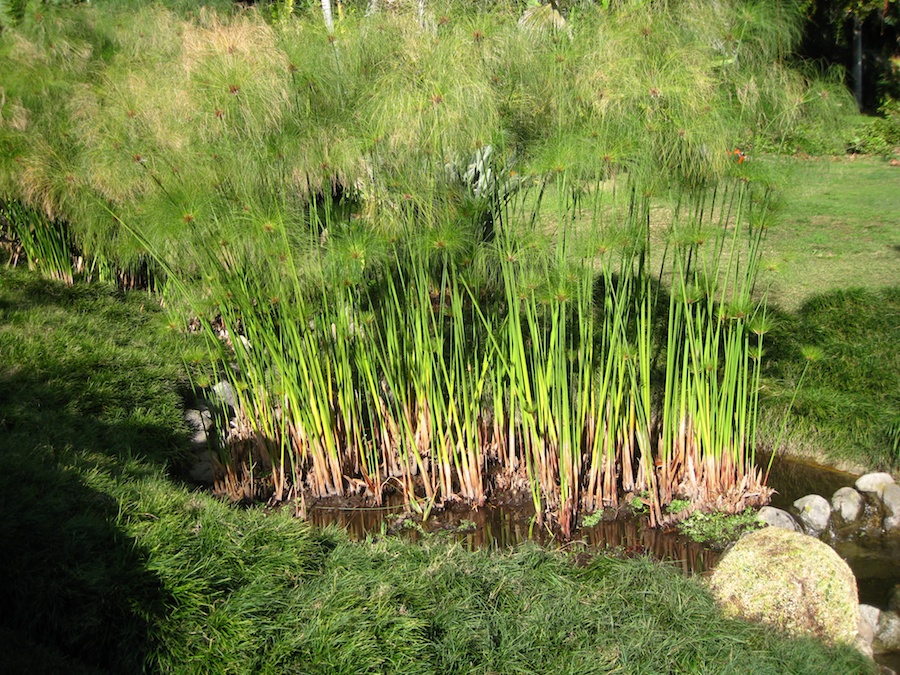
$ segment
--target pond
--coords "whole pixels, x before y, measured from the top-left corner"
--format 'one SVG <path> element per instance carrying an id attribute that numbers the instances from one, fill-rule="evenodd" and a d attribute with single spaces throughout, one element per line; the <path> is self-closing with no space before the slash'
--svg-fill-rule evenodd
<path id="1" fill-rule="evenodd" d="M 595 525 L 576 530 L 571 541 L 563 543 L 535 522 L 534 509 L 529 505 L 488 505 L 476 510 L 459 504 L 431 514 L 424 525 L 405 514 L 403 500 L 395 499 L 378 508 L 349 508 L 320 504 L 309 505 L 308 513 L 309 521 L 320 526 L 335 524 L 347 530 L 351 537 L 361 540 L 370 534 L 399 534 L 416 540 L 430 533 L 441 532 L 468 548 L 509 548 L 530 540 L 547 546 L 580 551 L 611 551 L 624 555 L 646 555 L 677 566 L 688 574 L 702 574 L 713 570 L 722 552 L 715 547 L 697 543 L 674 529 L 664 530 L 650 528 L 646 518 L 625 517 L 603 520 Z M 827 540 L 849 564 L 857 578 L 861 602 L 885 609 L 891 589 L 900 582 L 900 536 L 877 536 L 869 534 L 843 538 L 834 537 Z M 776 491 L 771 505 L 788 510 L 795 500 L 808 494 L 819 494 L 828 499 L 840 487 L 853 486 L 858 476 L 823 466 L 779 457 L 773 465 L 769 483 Z"/>

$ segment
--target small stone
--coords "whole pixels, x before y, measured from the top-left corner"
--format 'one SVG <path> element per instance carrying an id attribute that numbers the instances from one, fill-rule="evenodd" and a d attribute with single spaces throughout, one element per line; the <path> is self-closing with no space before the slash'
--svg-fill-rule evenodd
<path id="1" fill-rule="evenodd" d="M 830 505 L 826 499 L 818 495 L 811 494 L 797 500 L 793 504 L 794 508 L 798 511 L 800 521 L 811 534 L 818 535 L 826 529 L 830 518 L 832 509 Z"/>
<path id="2" fill-rule="evenodd" d="M 206 446 L 208 442 L 207 432 L 212 428 L 212 419 L 208 410 L 187 409 L 183 415 L 192 433 L 191 442 L 197 446 Z"/>
<path id="3" fill-rule="evenodd" d="M 222 380 L 213 385 L 212 390 L 214 402 L 221 406 L 227 407 L 235 410 L 236 406 L 234 391 L 230 383 L 224 380 Z"/>
<path id="4" fill-rule="evenodd" d="M 900 616 L 895 612 L 887 611 L 881 613 L 875 633 L 873 644 L 873 651 L 877 654 L 900 651 Z"/>
<path id="5" fill-rule="evenodd" d="M 863 493 L 874 494 L 880 498 L 886 485 L 894 484 L 894 479 L 890 474 L 884 473 L 870 473 L 862 476 L 856 481 L 855 485 L 856 489 Z"/>
<path id="6" fill-rule="evenodd" d="M 870 651 L 873 642 L 881 613 L 879 608 L 869 605 L 861 604 L 859 608 L 860 614 L 860 622 L 859 635 L 869 647 Z"/>
<path id="7" fill-rule="evenodd" d="M 900 530 L 900 485 L 893 483 L 885 487 L 882 493 L 881 498 L 885 512 L 885 517 L 883 525 L 884 530 L 888 531 L 895 530 Z"/>
<path id="8" fill-rule="evenodd" d="M 893 588 L 889 595 L 888 605 L 888 609 L 895 612 L 900 613 L 900 584 L 896 584 Z"/>
<path id="9" fill-rule="evenodd" d="M 770 526 L 784 529 L 795 532 L 799 532 L 800 528 L 792 516 L 785 511 L 773 507 L 765 506 L 760 509 L 758 513 L 758 519 Z"/>
<path id="10" fill-rule="evenodd" d="M 845 524 L 855 521 L 859 516 L 863 508 L 863 498 L 854 488 L 848 487 L 839 488 L 834 494 L 831 503 L 833 510 Z"/>
<path id="11" fill-rule="evenodd" d="M 202 452 L 198 452 L 194 457 L 194 461 L 188 470 L 189 477 L 195 482 L 205 484 L 212 484 L 214 481 L 214 473 L 212 464 L 212 460 L 209 450 Z"/>

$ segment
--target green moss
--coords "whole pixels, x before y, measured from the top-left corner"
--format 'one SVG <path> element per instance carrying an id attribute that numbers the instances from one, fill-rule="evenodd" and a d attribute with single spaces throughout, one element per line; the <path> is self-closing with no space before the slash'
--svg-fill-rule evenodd
<path id="1" fill-rule="evenodd" d="M 851 644 L 856 636 L 859 618 L 856 582 L 850 567 L 828 546 L 815 538 L 774 527 L 768 527 L 743 537 L 721 560 L 711 579 L 711 587 L 726 614 L 764 623 L 792 635 L 812 635 L 836 643 Z"/>
<path id="2" fill-rule="evenodd" d="M 710 543 L 714 545 L 723 546 L 738 539 L 745 532 L 761 528 L 762 524 L 758 520 L 755 509 L 748 509 L 738 514 L 728 514 L 720 512 L 708 513 L 696 512 L 678 525 L 680 531 L 694 541 Z"/>

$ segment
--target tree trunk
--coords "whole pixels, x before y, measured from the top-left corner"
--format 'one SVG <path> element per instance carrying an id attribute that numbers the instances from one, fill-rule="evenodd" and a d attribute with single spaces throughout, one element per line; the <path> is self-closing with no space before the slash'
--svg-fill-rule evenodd
<path id="1" fill-rule="evenodd" d="M 332 11 L 331 0 L 321 0 L 321 3 L 326 30 L 330 35 L 334 33 L 334 21 Z"/>
<path id="2" fill-rule="evenodd" d="M 854 14 L 853 21 L 853 81 L 854 79 L 853 90 L 854 94 L 859 110 L 862 111 L 863 105 L 862 78 L 862 68 L 863 64 L 862 51 L 862 25 L 858 16 Z"/>

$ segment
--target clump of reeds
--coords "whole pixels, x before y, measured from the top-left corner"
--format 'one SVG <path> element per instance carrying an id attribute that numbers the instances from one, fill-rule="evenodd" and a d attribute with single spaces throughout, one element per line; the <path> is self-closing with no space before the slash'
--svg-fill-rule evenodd
<path id="1" fill-rule="evenodd" d="M 48 277 L 62 281 L 69 285 L 73 284 L 73 254 L 66 229 L 59 222 L 49 222 L 46 216 L 17 202 L 6 203 L 0 202 L 0 232 L 16 245 L 11 252 L 10 264 L 16 265 L 22 256 L 30 269 L 38 270 Z"/>
<path id="2" fill-rule="evenodd" d="M 530 495 L 539 514 L 549 514 L 568 535 L 579 511 L 615 506 L 622 492 L 644 495 L 655 523 L 661 521 L 661 507 L 676 497 L 691 499 L 697 508 L 739 509 L 768 499 L 753 462 L 759 339 L 764 332 L 764 303 L 751 299 L 762 224 L 748 227 L 750 190 L 740 182 L 676 209 L 674 220 L 665 225 L 664 285 L 654 275 L 649 199 L 630 189 L 623 198 L 613 186 L 598 186 L 592 194 L 573 201 L 565 174 L 553 174 L 541 185 L 507 194 L 498 182 L 492 198 L 449 179 L 427 199 L 408 204 L 389 227 L 362 216 L 338 223 L 312 206 L 307 212 L 306 239 L 293 242 L 286 221 L 275 217 L 253 224 L 273 239 L 264 254 L 228 241 L 212 242 L 200 263 L 228 341 L 219 344 L 248 434 L 233 438 L 248 459 L 223 455 L 226 483 L 237 487 L 243 480 L 229 473 L 244 463 L 278 500 L 304 493 L 320 498 L 362 492 L 378 503 L 387 489 L 398 489 L 424 512 L 454 499 L 481 505 L 494 490 L 516 490 Z M 460 211 L 460 200 L 446 196 L 455 189 L 495 205 L 487 235 L 482 212 Z M 550 190 L 558 205 L 548 213 L 537 199 Z M 253 486 L 234 488 L 235 496 L 257 495 Z"/>

